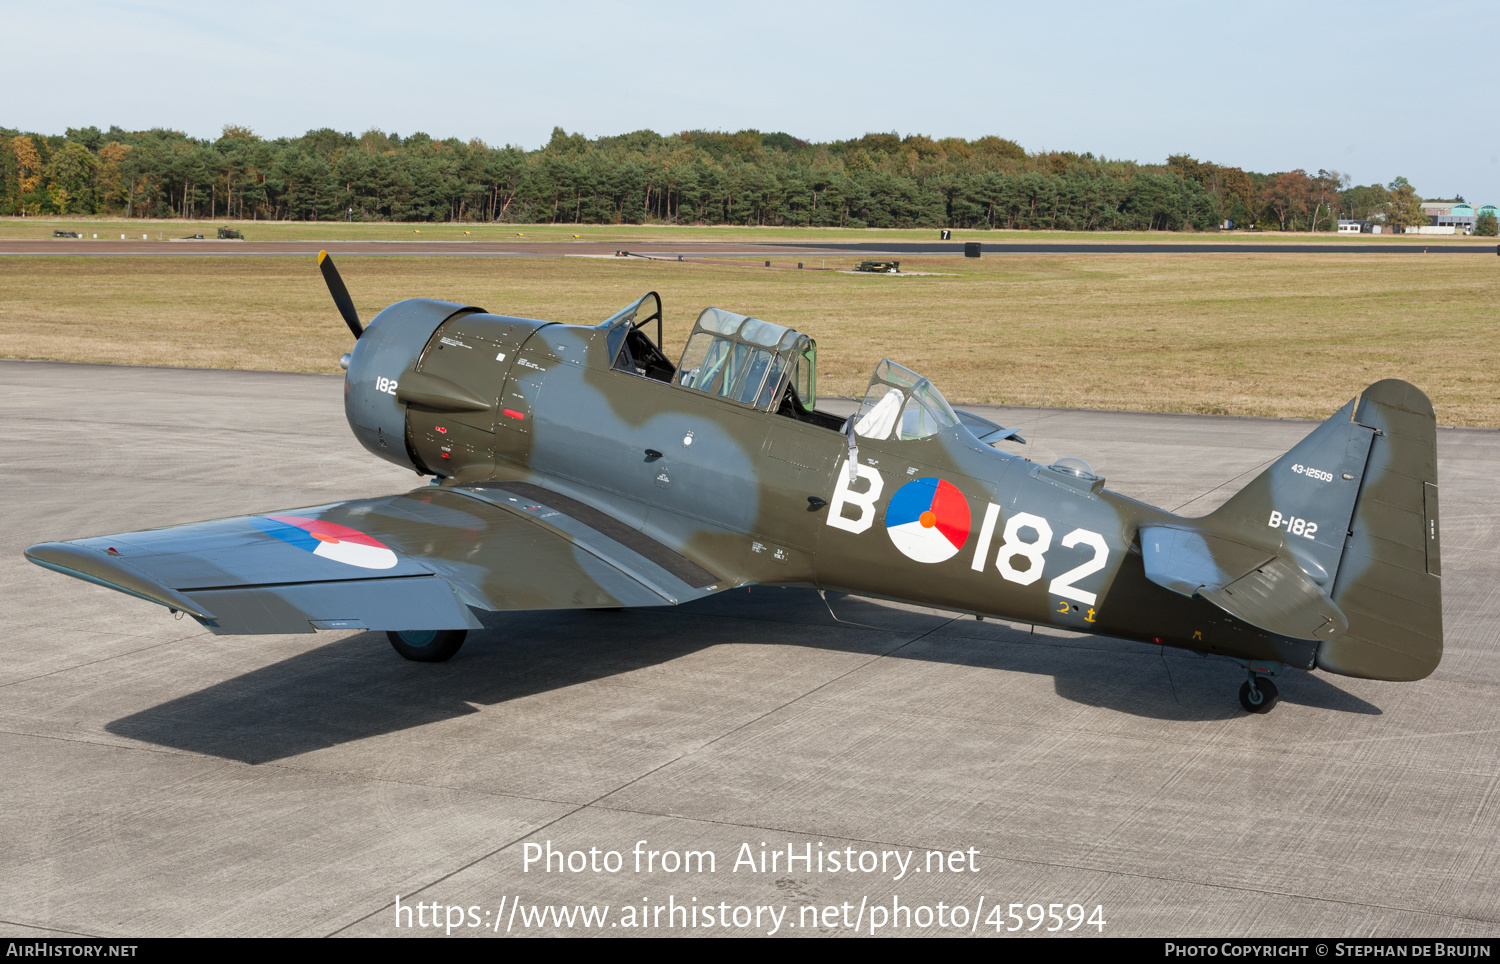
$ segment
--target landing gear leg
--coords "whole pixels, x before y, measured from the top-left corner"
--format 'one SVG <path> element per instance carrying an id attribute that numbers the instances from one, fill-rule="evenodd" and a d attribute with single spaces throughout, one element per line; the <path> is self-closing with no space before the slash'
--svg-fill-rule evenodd
<path id="1" fill-rule="evenodd" d="M 1239 699 L 1242 706 L 1247 712 L 1261 714 L 1268 713 L 1279 702 L 1279 692 L 1277 686 L 1267 677 L 1280 674 L 1286 666 L 1279 661 L 1261 660 L 1252 661 L 1234 657 L 1227 657 L 1246 670 L 1248 679 L 1239 689 Z"/>
<path id="2" fill-rule="evenodd" d="M 1262 714 L 1268 713 L 1279 701 L 1279 691 L 1273 682 L 1267 677 L 1259 677 L 1251 673 L 1249 680 L 1240 687 L 1239 694 L 1240 703 L 1247 712 Z"/>
<path id="3" fill-rule="evenodd" d="M 388 632 L 387 636 L 393 647 L 400 655 L 409 660 L 424 662 L 440 662 L 448 660 L 459 650 L 466 638 L 467 630 L 427 630 L 423 631 L 410 631 Z"/>

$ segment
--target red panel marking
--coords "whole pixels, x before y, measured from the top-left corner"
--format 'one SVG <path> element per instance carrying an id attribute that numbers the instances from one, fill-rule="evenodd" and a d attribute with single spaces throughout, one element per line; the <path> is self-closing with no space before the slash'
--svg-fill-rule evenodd
<path id="1" fill-rule="evenodd" d="M 939 480 L 933 499 L 932 510 L 936 526 L 941 534 L 954 546 L 961 549 L 965 543 L 969 534 L 971 518 L 967 501 L 958 488 L 945 480 Z"/>
<path id="2" fill-rule="evenodd" d="M 503 410 L 504 415 L 511 418 L 521 420 L 525 417 L 523 413 L 507 408 Z"/>

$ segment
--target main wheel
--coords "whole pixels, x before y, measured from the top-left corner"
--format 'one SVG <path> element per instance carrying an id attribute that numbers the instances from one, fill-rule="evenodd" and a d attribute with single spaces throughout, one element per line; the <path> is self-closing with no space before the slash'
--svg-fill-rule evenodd
<path id="1" fill-rule="evenodd" d="M 1247 712 L 1263 714 L 1269 712 L 1279 701 L 1279 690 L 1269 678 L 1257 677 L 1254 689 L 1248 681 L 1241 686 L 1239 693 L 1239 699 L 1243 707 Z"/>
<path id="2" fill-rule="evenodd" d="M 462 646 L 466 638 L 467 630 L 388 631 L 387 636 L 395 650 L 403 657 L 409 660 L 424 662 L 441 662 L 450 659 Z"/>

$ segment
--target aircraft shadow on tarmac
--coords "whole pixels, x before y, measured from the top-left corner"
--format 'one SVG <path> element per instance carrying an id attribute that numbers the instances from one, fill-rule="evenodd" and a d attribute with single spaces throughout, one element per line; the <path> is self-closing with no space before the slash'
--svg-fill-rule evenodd
<path id="1" fill-rule="evenodd" d="M 486 630 L 472 631 L 462 651 L 447 664 L 416 664 L 400 659 L 380 633 L 360 633 L 108 723 L 109 733 L 166 747 L 250 763 L 264 763 L 478 712 L 477 706 L 490 706 L 665 663 L 720 643 L 769 642 L 1054 677 L 1058 697 L 1149 719 L 1189 722 L 1245 717 L 1234 696 L 1244 672 L 1230 661 L 1160 653 L 1160 648 L 1094 636 L 1058 637 L 1032 634 L 1001 623 L 935 615 L 861 598 L 830 595 L 831 607 L 809 590 L 764 589 L 726 593 L 671 610 L 483 613 Z M 1351 713 L 1380 714 L 1380 709 L 1315 674 L 1292 672 L 1279 680 L 1283 702 Z M 789 623 L 784 637 L 773 627 Z"/>

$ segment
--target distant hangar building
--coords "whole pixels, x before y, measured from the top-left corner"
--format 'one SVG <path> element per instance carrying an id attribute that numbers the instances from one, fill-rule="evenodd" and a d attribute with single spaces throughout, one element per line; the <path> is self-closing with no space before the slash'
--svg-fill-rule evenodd
<path id="1" fill-rule="evenodd" d="M 1478 217 L 1486 213 L 1495 214 L 1497 210 L 1496 205 L 1483 205 L 1477 212 L 1473 206 L 1465 202 L 1457 200 L 1434 200 L 1421 203 L 1422 212 L 1429 218 L 1429 227 L 1448 228 L 1452 230 L 1437 232 L 1422 231 L 1421 233 L 1454 233 L 1473 234 Z"/>

